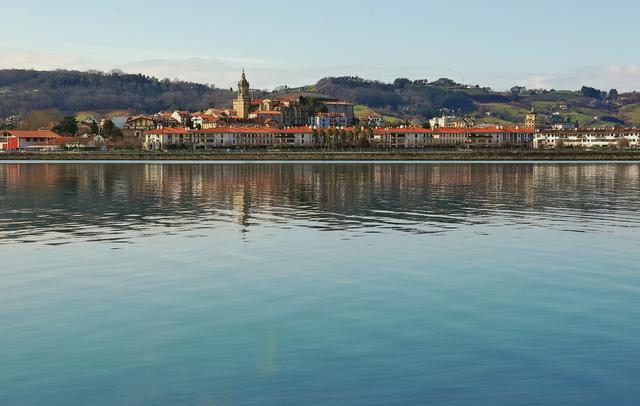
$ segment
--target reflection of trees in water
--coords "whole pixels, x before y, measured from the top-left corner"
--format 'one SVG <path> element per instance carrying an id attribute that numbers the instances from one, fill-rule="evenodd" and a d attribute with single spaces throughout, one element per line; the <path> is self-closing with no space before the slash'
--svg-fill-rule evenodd
<path id="1" fill-rule="evenodd" d="M 531 216 L 547 217 L 558 211 L 600 215 L 608 210 L 631 210 L 638 201 L 640 166 L 633 164 L 529 164 L 456 163 L 436 164 L 405 163 L 295 164 L 38 164 L 0 164 L 0 204 L 3 214 L 0 225 L 3 238 L 28 239 L 41 233 L 54 231 L 95 237 L 97 227 L 108 237 L 129 231 L 165 226 L 171 228 L 208 227 L 218 221 L 237 222 L 246 231 L 256 224 L 295 225 L 331 230 L 353 229 L 375 231 L 387 228 L 417 233 L 443 231 L 462 223 L 484 223 Z"/>

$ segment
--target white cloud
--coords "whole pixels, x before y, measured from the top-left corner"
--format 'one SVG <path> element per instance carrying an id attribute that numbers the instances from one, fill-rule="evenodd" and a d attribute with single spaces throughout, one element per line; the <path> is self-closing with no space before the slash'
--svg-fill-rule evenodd
<path id="1" fill-rule="evenodd" d="M 371 79 L 390 81 L 397 77 L 408 77 L 412 79 L 425 78 L 432 80 L 442 77 L 448 77 L 461 82 L 491 87 L 495 89 L 507 89 L 515 85 L 522 85 L 533 88 L 579 89 L 583 84 L 607 90 L 614 87 L 620 91 L 640 90 L 640 65 L 620 66 L 615 65 L 583 67 L 567 72 L 520 74 L 505 72 L 484 73 L 480 72 L 466 72 L 442 65 L 424 67 L 407 65 L 403 66 L 379 65 L 344 65 L 288 68 L 284 63 L 247 57 L 227 56 L 148 59 L 122 62 L 117 65 L 103 61 L 60 54 L 32 52 L 5 48 L 0 48 L 0 68 L 19 68 L 45 70 L 56 69 L 75 69 L 79 70 L 98 69 L 107 71 L 116 67 L 130 73 L 141 73 L 162 78 L 175 78 L 203 83 L 214 84 L 219 87 L 235 86 L 241 69 L 245 68 L 252 86 L 256 88 L 269 89 L 282 85 L 297 86 L 315 83 L 318 79 L 328 76 L 355 75 Z"/>
<path id="2" fill-rule="evenodd" d="M 640 65 L 621 66 L 615 65 L 607 66 L 595 66 L 578 68 L 571 72 L 566 73 L 539 75 L 533 75 L 525 78 L 520 82 L 528 87 L 533 88 L 578 89 L 585 85 L 605 90 L 615 88 L 621 91 L 625 91 L 640 90 Z"/>
<path id="3" fill-rule="evenodd" d="M 56 69 L 78 69 L 80 70 L 94 68 L 99 68 L 95 63 L 87 59 L 72 56 L 43 52 L 34 52 L 10 49 L 6 48 L 0 48 L 0 69 L 13 69 L 11 68 L 24 69 L 49 70 Z"/>

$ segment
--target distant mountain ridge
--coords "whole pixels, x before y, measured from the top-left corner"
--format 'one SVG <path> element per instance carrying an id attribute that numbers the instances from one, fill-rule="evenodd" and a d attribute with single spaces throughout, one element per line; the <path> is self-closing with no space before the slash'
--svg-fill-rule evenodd
<path id="1" fill-rule="evenodd" d="M 494 124 L 522 122 L 526 113 L 533 108 L 550 123 L 575 122 L 582 126 L 640 125 L 640 92 L 619 94 L 613 90 L 606 92 L 587 87 L 580 91 L 530 90 L 516 86 L 508 92 L 496 92 L 488 88 L 460 84 L 445 78 L 433 81 L 398 78 L 391 84 L 354 77 L 329 77 L 319 80 L 315 85 L 292 89 L 287 87 L 274 92 L 252 91 L 255 97 L 277 97 L 289 92 L 306 92 L 310 94 L 323 94 L 333 98 L 347 100 L 390 118 L 419 121 L 441 114 L 463 115 Z M 128 74 L 118 71 L 108 73 L 93 71 L 86 72 L 59 70 L 51 71 L 17 70 L 0 70 L 0 118 L 15 114 L 25 114 L 34 110 L 57 109 L 67 114 L 90 111 L 94 112 L 127 111 L 131 113 L 148 113 L 180 109 L 197 111 L 213 107 L 230 107 L 236 93 L 230 89 L 221 89 L 193 82 L 163 80 L 139 74 Z"/>

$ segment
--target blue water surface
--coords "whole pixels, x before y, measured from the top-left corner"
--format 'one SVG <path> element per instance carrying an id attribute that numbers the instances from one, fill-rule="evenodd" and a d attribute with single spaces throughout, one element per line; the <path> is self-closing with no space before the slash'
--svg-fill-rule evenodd
<path id="1" fill-rule="evenodd" d="M 0 405 L 378 405 L 640 405 L 640 165 L 632 163 L 274 163 L 270 164 L 0 163 Z"/>

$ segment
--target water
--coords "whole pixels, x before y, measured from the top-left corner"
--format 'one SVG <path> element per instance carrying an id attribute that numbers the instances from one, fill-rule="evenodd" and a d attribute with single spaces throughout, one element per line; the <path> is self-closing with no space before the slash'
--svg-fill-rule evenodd
<path id="1" fill-rule="evenodd" d="M 640 403 L 640 213 L 640 164 L 374 163 L 169 164 L 5 163 L 0 164 L 0 391 L 1 405 L 378 405 L 403 404 L 474 405 L 636 405 Z"/>

